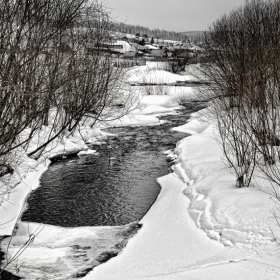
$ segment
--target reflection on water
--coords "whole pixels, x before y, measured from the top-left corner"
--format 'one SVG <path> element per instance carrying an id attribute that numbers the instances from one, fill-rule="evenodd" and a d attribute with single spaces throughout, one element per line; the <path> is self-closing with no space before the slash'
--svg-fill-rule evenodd
<path id="1" fill-rule="evenodd" d="M 168 174 L 168 165 L 164 151 L 175 147 L 176 142 L 187 135 L 169 130 L 173 127 L 184 124 L 188 118 L 188 114 L 199 109 L 199 105 L 195 107 L 186 108 L 176 115 L 163 116 L 162 119 L 169 121 L 162 126 L 130 127 L 112 129 L 108 130 L 118 136 L 108 138 L 106 145 L 91 147 L 98 150 L 100 156 L 88 155 L 81 158 L 74 156 L 62 161 L 54 162 L 44 174 L 41 179 L 41 187 L 32 193 L 28 201 L 28 209 L 24 214 L 21 220 L 71 227 L 77 226 L 116 225 L 123 225 L 140 219 L 152 205 L 158 194 L 160 189 L 156 182 L 156 178 Z"/>

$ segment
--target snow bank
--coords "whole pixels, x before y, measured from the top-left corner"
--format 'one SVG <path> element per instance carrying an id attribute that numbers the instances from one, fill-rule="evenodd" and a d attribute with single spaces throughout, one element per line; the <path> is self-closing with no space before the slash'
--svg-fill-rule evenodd
<path id="1" fill-rule="evenodd" d="M 80 157 L 80 156 L 93 155 L 99 155 L 99 153 L 95 150 L 87 149 L 89 150 L 79 152 L 77 155 Z"/>
<path id="2" fill-rule="evenodd" d="M 270 226 L 275 226 L 272 220 L 270 222 L 272 204 L 269 196 L 261 191 L 256 187 L 236 189 L 235 184 L 235 178 L 222 160 L 223 156 L 222 152 L 213 134 L 214 126 L 203 122 L 195 118 L 184 126 L 175 130 L 186 131 L 195 135 L 186 138 L 178 143 L 174 152 L 177 158 L 177 162 L 181 165 L 187 176 L 193 183 L 186 193 L 191 201 L 189 211 L 197 226 L 205 230 L 209 237 L 219 241 L 226 245 L 237 244 L 248 245 L 254 249 L 258 248 L 261 243 L 271 242 L 273 238 L 271 233 Z M 174 171 L 178 174 L 175 164 Z"/>
<path id="3" fill-rule="evenodd" d="M 194 101 L 198 101 L 200 100 L 199 95 L 196 88 L 194 87 L 170 87 L 170 91 L 169 91 L 168 95 L 172 96 L 173 98 L 177 98 L 177 101 L 180 103 L 185 103 Z"/>
<path id="4" fill-rule="evenodd" d="M 47 169 L 51 161 L 48 160 L 38 165 L 29 173 L 25 175 L 25 178 L 21 178 L 21 182 L 15 186 L 10 190 L 9 190 L 5 196 L 5 200 L 2 202 L 0 210 L 1 223 L 0 232 L 0 236 L 11 235 L 19 216 L 20 216 L 24 206 L 26 198 L 32 190 L 35 190 L 39 185 L 39 180 L 41 176 Z"/>
<path id="5" fill-rule="evenodd" d="M 165 96 L 159 95 L 147 95 L 149 96 L 144 96 L 142 100 L 141 101 L 142 104 L 151 105 L 156 105 L 167 108 L 178 107 L 179 105 L 179 104 L 176 97 L 175 98 L 171 96 L 163 95 Z"/>
<path id="6" fill-rule="evenodd" d="M 53 279 L 58 280 L 73 279 L 80 278 L 95 266 L 105 261 L 108 256 L 117 254 L 126 244 L 128 239 L 136 233 L 139 228 L 139 224 L 133 223 L 122 226 L 108 227 L 86 227 L 68 228 L 34 223 L 18 222 L 17 235 L 11 239 L 11 243 L 8 238 L 1 242 L 4 247 L 10 242 L 8 253 L 9 258 L 15 255 L 22 247 L 30 236 L 35 236 L 34 240 L 25 250 L 23 254 L 19 255 L 18 259 L 9 266 L 9 271 L 25 279 L 45 279 L 49 280 Z M 17 264 L 20 264 L 20 269 L 18 270 Z M 2 259 L 3 263 L 5 263 L 5 259 Z"/>
<path id="7" fill-rule="evenodd" d="M 162 68 L 167 67 L 162 64 L 158 64 L 154 63 L 152 64 L 148 64 L 144 66 L 140 66 L 134 68 L 128 72 L 128 79 L 127 81 L 131 83 L 151 83 L 156 84 L 171 83 L 175 83 L 178 81 L 184 81 L 195 80 L 195 77 L 189 74 L 183 75 L 175 74 L 164 70 L 160 68 Z"/>
<path id="8" fill-rule="evenodd" d="M 131 73 L 131 77 L 130 75 L 128 82 L 148 83 L 153 83 L 157 84 L 166 83 L 174 83 L 178 81 L 184 81 L 193 80 L 193 77 L 189 75 L 185 75 L 183 76 L 176 74 L 171 73 L 167 71 L 161 70 L 148 70 L 144 69 L 141 71 L 146 70 L 143 74 L 139 76 L 139 74 L 135 75 L 134 73 Z"/>
<path id="9" fill-rule="evenodd" d="M 92 143 L 103 143 L 98 140 L 105 138 L 107 134 L 103 132 L 98 128 L 93 128 L 81 126 L 79 131 L 68 137 L 64 136 L 60 141 L 55 141 L 50 144 L 42 156 L 37 160 L 32 159 L 27 156 L 25 151 L 18 149 L 17 154 L 18 159 L 15 171 L 13 175 L 7 175 L 1 178 L 0 185 L 2 197 L 0 211 L 1 223 L 0 232 L 0 236 L 11 235 L 14 227 L 23 210 L 25 202 L 31 191 L 36 189 L 40 183 L 40 177 L 47 169 L 51 161 L 48 159 L 51 159 L 77 153 L 81 150 L 89 154 L 92 151 L 86 151 L 89 149 L 85 142 Z M 40 138 L 45 132 L 44 131 L 38 133 L 33 140 L 33 147 L 32 145 L 29 150 L 33 150 L 35 146 L 40 144 Z"/>
<path id="10" fill-rule="evenodd" d="M 47 147 L 42 157 L 38 160 L 34 160 L 26 156 L 28 152 L 32 151 L 37 147 L 50 131 L 51 127 L 45 127 L 45 129 L 36 133 L 33 138 L 28 151 L 17 151 L 18 158 L 17 168 L 13 176 L 8 175 L 0 180 L 1 193 L 0 204 L 0 214 L 1 220 L 0 235 L 11 235 L 16 222 L 21 212 L 26 199 L 30 192 L 35 186 L 39 186 L 39 180 L 41 175 L 47 168 L 50 163 L 49 159 L 66 156 L 70 154 L 78 154 L 80 151 L 80 156 L 90 153 L 94 153 L 94 151 L 89 150 L 87 144 L 103 144 L 108 134 L 101 131 L 101 128 L 113 126 L 130 126 L 159 125 L 162 123 L 157 116 L 161 114 L 166 114 L 170 113 L 174 114 L 179 107 L 178 96 L 144 96 L 141 101 L 142 93 L 139 93 L 140 106 L 125 116 L 117 120 L 111 121 L 107 121 L 106 126 L 99 123 L 92 128 L 85 124 L 80 126 L 78 130 L 73 135 L 51 142 Z"/>
<path id="11" fill-rule="evenodd" d="M 173 173 L 162 177 L 158 181 L 162 189 L 156 201 L 142 220 L 143 228 L 129 241 L 127 246 L 118 257 L 111 259 L 106 263 L 97 267 L 82 279 L 123 279 L 186 279 L 209 280 L 209 277 L 216 280 L 259 279 L 279 278 L 280 273 L 278 252 L 279 246 L 274 242 L 272 231 L 279 235 L 279 228 L 271 217 L 272 201 L 269 196 L 253 186 L 241 189 L 235 188 L 235 179 L 226 165 L 214 135 L 215 125 L 203 121 L 196 112 L 188 123 L 174 130 L 186 132 L 192 135 L 180 141 L 174 151 L 169 151 L 168 157 L 173 159 Z M 31 261 L 40 268 L 48 260 L 47 273 L 56 265 L 63 267 L 64 271 L 81 264 L 83 268 L 88 269 L 87 260 L 83 260 L 83 248 L 80 252 L 78 247 L 70 247 L 76 245 L 88 247 L 86 239 L 99 234 L 96 230 L 87 228 L 66 229 L 47 226 L 45 233 L 39 234 L 36 245 L 31 247 L 26 259 L 22 257 L 23 267 L 28 268 Z M 119 120 L 110 123 L 111 126 L 130 125 L 156 125 L 161 123 L 155 114 L 164 113 L 173 113 L 178 107 L 182 95 L 191 99 L 197 97 L 192 89 L 181 88 L 181 90 L 171 91 L 166 95 L 143 96 L 141 107 Z M 4 202 L 0 214 L 8 223 L 11 219 L 13 223 L 3 224 L 0 230 L 0 235 L 10 234 L 17 216 L 11 213 L 19 213 L 14 209 L 20 209 L 29 191 L 37 186 L 40 175 L 47 167 L 48 163 L 30 162 L 30 166 L 36 167 L 35 173 L 30 173 L 21 184 L 12 189 L 8 202 Z M 69 152 L 84 150 L 81 154 L 88 153 L 86 143 L 102 143 L 104 135 L 98 130 L 92 131 L 85 126 L 79 133 L 64 139 L 49 151 L 48 156 Z M 145 74 L 147 80 L 156 81 L 165 80 L 169 82 L 190 79 L 190 76 L 180 76 L 156 69 L 150 70 L 146 65 L 131 70 L 130 81 L 140 81 Z M 19 248 L 23 237 L 29 229 L 25 223 L 19 223 L 19 239 L 12 243 L 13 249 Z M 67 261 L 61 261 L 67 255 L 72 255 Z M 261 178 L 255 178 L 258 184 L 262 183 Z M 22 169 L 22 173 L 27 174 L 28 170 Z M 33 229 L 37 225 L 29 224 Z M 65 279 L 65 274 L 58 279 Z M 11 200 L 15 206 L 9 205 Z M 47 252 L 42 250 L 48 248 Z"/>
<path id="12" fill-rule="evenodd" d="M 173 128 L 172 130 L 180 132 L 182 132 L 190 134 L 197 134 L 203 132 L 209 125 L 206 123 L 202 122 L 198 120 L 192 120 L 192 121 L 187 123 L 187 124 Z"/>
<path id="13" fill-rule="evenodd" d="M 175 114 L 175 110 L 178 109 L 182 108 L 178 106 L 174 107 L 168 108 L 158 105 L 157 105 L 152 104 L 148 106 L 143 108 L 141 111 L 141 114 L 146 115 L 153 115 L 155 116 L 163 114 Z"/>
<path id="14" fill-rule="evenodd" d="M 197 262 L 201 260 L 201 255 L 205 260 L 218 254 L 223 250 L 223 246 L 216 242 L 209 240 L 203 231 L 198 230 L 191 218 L 187 213 L 188 199 L 182 193 L 186 185 L 172 173 L 159 179 L 159 183 L 161 187 L 161 191 L 156 201 L 142 220 L 143 226 L 136 236 L 129 241 L 126 248 L 117 258 L 113 258 L 103 265 L 97 267 L 83 279 L 97 279 L 101 280 L 120 279 L 124 280 L 129 279 L 161 279 L 164 275 L 168 276 L 173 271 L 179 271 L 185 268 L 190 268 L 195 266 Z"/>
<path id="15" fill-rule="evenodd" d="M 128 114 L 121 118 L 116 120 L 106 122 L 106 126 L 132 126 L 155 125 L 160 125 L 162 122 L 156 117 L 163 114 L 175 114 L 177 110 L 181 109 L 180 103 L 180 99 L 177 95 L 171 96 L 173 95 L 144 95 L 140 100 L 140 104 L 137 109 L 134 110 Z M 140 97 L 143 93 L 139 90 Z"/>
<path id="16" fill-rule="evenodd" d="M 129 241 L 127 247 L 117 258 L 113 258 L 103 265 L 97 267 L 83 279 L 89 280 L 94 279 L 106 280 L 115 279 L 186 279 L 209 280 L 209 274 L 214 280 L 258 279 L 261 274 L 262 279 L 278 278 L 280 274 L 278 250 L 278 245 L 274 242 L 270 229 L 277 230 L 275 223 L 271 222 L 271 203 L 268 195 L 260 191 L 255 187 L 240 189 L 235 188 L 235 178 L 222 160 L 222 153 L 213 134 L 214 126 L 201 120 L 198 114 L 194 114 L 192 120 L 185 125 L 185 129 L 194 134 L 178 142 L 175 152 L 169 151 L 167 156 L 175 161 L 173 168 L 174 173 L 164 176 L 158 180 L 162 189 L 155 203 L 141 221 L 143 226 L 139 233 Z"/>

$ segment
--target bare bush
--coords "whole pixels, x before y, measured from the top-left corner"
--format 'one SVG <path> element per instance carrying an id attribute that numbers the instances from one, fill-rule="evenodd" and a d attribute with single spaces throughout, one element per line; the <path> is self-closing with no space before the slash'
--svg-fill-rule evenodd
<path id="1" fill-rule="evenodd" d="M 0 151 L 1 173 L 13 172 L 12 162 L 7 161 L 7 155 L 20 147 L 28 151 L 28 155 L 37 158 L 41 155 L 47 145 L 55 139 L 74 132 L 82 118 L 86 115 L 96 121 L 107 104 L 112 101 L 111 96 L 123 72 L 112 66 L 113 55 L 104 51 L 101 44 L 110 40 L 111 23 L 108 15 L 100 5 L 95 3 L 90 4 L 83 0 L 52 1 L 48 0 L 39 1 L 33 0 L 28 1 L 8 0 L 1 6 L 0 18 L 2 23 L 0 27 L 0 116 Z M 32 142 L 33 135 L 42 130 L 46 132 L 44 136 L 36 146 Z"/>
<path id="2" fill-rule="evenodd" d="M 168 61 L 168 65 L 169 71 L 171 71 L 173 73 L 179 73 L 186 70 L 185 69 L 185 68 L 188 63 L 190 59 L 190 54 L 186 51 L 188 50 L 180 49 L 176 49 L 173 53 L 173 54 L 172 58 L 169 58 Z"/>
<path id="3" fill-rule="evenodd" d="M 170 87 L 167 86 L 162 84 L 158 84 L 160 85 L 148 85 L 143 87 L 144 91 L 146 95 L 168 95 L 168 94 L 170 91 Z"/>
<path id="4" fill-rule="evenodd" d="M 1 1 L 0 10 L 0 163 L 0 177 L 8 173 L 12 174 L 15 170 L 16 160 L 21 154 L 26 153 L 31 157 L 38 159 L 49 144 L 73 133 L 85 122 L 89 125 L 93 125 L 96 121 L 104 117 L 105 108 L 110 108 L 108 113 L 112 117 L 118 117 L 128 109 L 120 109 L 120 103 L 124 108 L 129 98 L 127 88 L 125 93 L 121 82 L 123 71 L 113 66 L 113 55 L 101 46 L 110 41 L 111 22 L 108 14 L 101 5 L 83 0 L 29 0 L 25 1 L 17 0 Z M 35 234 L 30 234 L 29 238 L 19 251 L 9 257 L 0 269 L 0 279 L 4 269 L 16 260 L 19 255 L 25 250 L 34 239 Z"/>
<path id="5" fill-rule="evenodd" d="M 144 91 L 146 95 L 167 95 L 170 91 L 170 87 L 166 85 L 170 82 L 168 79 L 164 77 L 157 77 L 155 71 L 164 71 L 166 65 L 162 63 L 159 67 L 157 63 L 156 67 L 152 67 L 147 69 L 147 73 L 146 71 L 145 74 L 142 74 L 141 83 L 143 86 L 143 91 Z"/>
<path id="6" fill-rule="evenodd" d="M 237 178 L 237 185 L 240 187 L 249 185 L 251 176 L 248 171 L 252 172 L 256 163 L 262 167 L 264 161 L 266 168 L 261 169 L 272 179 L 273 170 L 277 165 L 275 161 L 279 161 L 278 152 L 279 140 L 278 136 L 279 124 L 279 60 L 279 33 L 280 4 L 278 0 L 265 1 L 254 0 L 246 2 L 244 6 L 235 10 L 216 21 L 205 35 L 205 46 L 206 54 L 202 67 L 202 71 L 209 83 L 209 87 L 202 95 L 212 102 L 210 115 L 218 120 L 218 127 L 224 153 L 230 165 L 235 171 Z M 244 176 L 248 178 L 244 184 Z"/>

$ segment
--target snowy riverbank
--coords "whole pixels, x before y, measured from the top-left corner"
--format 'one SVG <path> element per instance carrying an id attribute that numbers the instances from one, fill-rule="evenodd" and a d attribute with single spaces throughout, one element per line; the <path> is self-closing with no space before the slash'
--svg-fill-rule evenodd
<path id="1" fill-rule="evenodd" d="M 191 121 L 183 127 L 188 133 L 192 131 L 193 135 L 184 139 L 178 143 L 174 153 L 169 156 L 174 158 L 176 163 L 173 167 L 174 173 L 158 179 L 162 190 L 156 202 L 147 214 L 141 221 L 143 227 L 137 235 L 130 240 L 127 246 L 119 256 L 96 268 L 83 279 L 210 279 L 271 279 L 280 277 L 278 246 L 273 240 L 271 228 L 275 233 L 279 232 L 271 213 L 273 205 L 268 194 L 263 193 L 256 187 L 241 189 L 235 188 L 235 180 L 222 160 L 222 154 L 213 134 L 213 125 L 200 122 L 197 112 Z"/>
<path id="2" fill-rule="evenodd" d="M 13 175 L 10 174 L 0 178 L 0 188 L 1 192 L 0 201 L 0 215 L 1 219 L 0 224 L 0 236 L 11 235 L 14 227 L 23 209 L 26 199 L 30 192 L 38 187 L 40 177 L 47 169 L 51 159 L 55 157 L 62 157 L 71 154 L 75 154 L 81 151 L 86 151 L 90 152 L 87 144 L 100 144 L 106 138 L 108 134 L 100 130 L 105 127 L 120 126 L 133 126 L 160 125 L 161 123 L 157 116 L 161 114 L 175 113 L 176 109 L 180 108 L 179 104 L 183 101 L 188 100 L 192 100 L 196 98 L 194 91 L 190 88 L 185 88 L 173 88 L 168 95 L 147 95 L 145 91 L 137 88 L 133 89 L 135 95 L 137 95 L 136 108 L 122 118 L 105 123 L 98 123 L 92 128 L 86 125 L 81 125 L 78 132 L 77 130 L 73 136 L 65 137 L 60 141 L 54 141 L 47 147 L 45 153 L 37 160 L 32 159 L 27 156 L 25 151 L 19 150 L 15 159 L 15 171 Z M 130 81 L 136 80 L 140 77 L 144 76 L 153 72 L 153 76 L 157 75 L 158 78 L 167 76 L 172 77 L 174 81 L 178 76 L 162 70 L 156 70 L 158 66 L 154 63 L 151 63 L 147 66 L 143 66 L 132 68 L 127 75 Z M 35 136 L 33 141 L 36 146 L 40 140 L 40 136 L 44 138 L 44 131 L 41 131 Z M 179 77 L 186 80 L 190 79 L 190 75 L 180 76 Z"/>
<path id="3" fill-rule="evenodd" d="M 272 230 L 274 234 L 279 234 L 279 230 L 272 216 L 271 210 L 274 205 L 268 194 L 260 191 L 258 187 L 265 183 L 262 179 L 256 178 L 252 187 L 241 189 L 235 188 L 235 179 L 226 165 L 216 138 L 214 124 L 205 122 L 200 119 L 199 113 L 195 113 L 190 121 L 186 125 L 173 129 L 192 134 L 179 142 L 175 150 L 167 155 L 174 159 L 173 173 L 157 179 L 162 189 L 155 203 L 141 221 L 142 227 L 136 236 L 131 239 L 121 253 L 116 257 L 97 267 L 82 279 L 123 279 L 195 279 L 200 280 L 207 279 L 265 279 L 280 278 L 280 272 L 278 246 L 273 240 Z M 156 114 L 163 113 L 173 113 L 179 105 L 180 101 L 195 98 L 195 92 L 188 87 L 169 91 L 168 95 L 144 96 L 142 100 L 143 107 L 111 125 L 156 125 L 161 124 Z M 0 215 L 7 223 L 0 228 L 0 235 L 10 235 L 14 224 L 27 195 L 30 190 L 38 186 L 40 174 L 47 168 L 48 160 L 36 166 L 34 161 L 29 163 L 36 171 L 27 175 L 25 181 L 13 188 L 9 195 L 9 201 L 4 202 L 0 211 Z M 84 137 L 77 135 L 66 139 L 51 152 L 57 154 L 65 153 L 87 149 L 86 141 L 97 143 L 107 136 L 98 127 L 91 130 L 84 128 Z M 19 257 L 18 264 L 25 261 L 25 254 L 31 263 L 39 252 L 38 248 L 44 246 L 50 248 L 44 258 L 50 257 L 55 264 L 63 255 L 67 254 L 67 250 L 54 252 L 55 246 L 41 239 L 37 242 L 35 237 L 34 244 Z M 74 233 L 76 238 L 84 234 L 81 230 Z M 162 70 L 158 70 L 159 77 L 163 76 Z M 88 229 L 82 229 L 88 234 Z M 171 75 L 164 73 L 165 77 Z"/>

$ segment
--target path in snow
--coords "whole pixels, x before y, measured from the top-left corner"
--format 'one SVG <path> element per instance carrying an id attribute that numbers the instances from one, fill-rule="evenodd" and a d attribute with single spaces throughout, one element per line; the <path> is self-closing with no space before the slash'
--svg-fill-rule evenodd
<path id="1" fill-rule="evenodd" d="M 246 275 L 250 272 L 253 277 L 246 279 L 259 279 L 254 277 L 261 274 L 262 268 L 258 270 L 255 262 L 244 261 L 253 257 L 252 253 L 242 249 L 225 247 L 219 243 L 208 238 L 205 233 L 197 228 L 194 222 L 188 214 L 188 198 L 182 193 L 186 186 L 175 174 L 170 174 L 162 177 L 158 181 L 162 188 L 160 195 L 148 213 L 141 221 L 143 227 L 135 237 L 130 240 L 127 246 L 121 254 L 115 258 L 111 259 L 107 263 L 97 267 L 83 279 L 96 279 L 101 280 L 120 279 L 124 280 L 127 279 L 239 279 L 243 272 L 238 269 L 242 269 Z M 229 278 L 229 272 L 232 273 L 232 277 Z M 210 276 L 213 272 L 215 276 Z M 163 213 L 161 209 L 165 209 Z"/>

